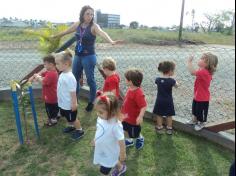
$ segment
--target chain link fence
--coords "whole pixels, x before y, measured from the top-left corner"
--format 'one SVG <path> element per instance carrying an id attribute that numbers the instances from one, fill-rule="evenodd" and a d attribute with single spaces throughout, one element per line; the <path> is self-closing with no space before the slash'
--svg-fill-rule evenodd
<path id="1" fill-rule="evenodd" d="M 209 116 L 209 122 L 217 122 L 235 118 L 235 47 L 225 46 L 201 45 L 183 45 L 182 47 L 176 46 L 156 46 L 132 44 L 127 44 L 112 46 L 109 44 L 97 44 L 96 48 L 98 63 L 101 63 L 103 59 L 109 56 L 114 58 L 117 62 L 118 71 L 122 79 L 121 88 L 125 93 L 127 89 L 125 83 L 124 72 L 128 69 L 133 67 L 141 69 L 143 71 L 144 75 L 143 87 L 149 104 L 149 109 L 151 112 L 155 102 L 157 92 L 157 88 L 155 84 L 155 78 L 161 73 L 158 73 L 157 66 L 159 62 L 166 60 L 174 61 L 176 64 L 176 71 L 175 76 L 177 81 L 181 84 L 179 88 L 174 90 L 174 98 L 177 117 L 175 118 L 187 119 L 191 119 L 191 109 L 193 94 L 194 77 L 190 75 L 187 69 L 187 60 L 190 55 L 195 55 L 195 61 L 197 61 L 203 52 L 209 51 L 215 53 L 219 58 L 219 62 L 218 69 L 215 75 L 211 86 L 212 98 L 210 105 Z M 6 41 L 0 39 L 0 88 L 10 88 L 9 84 L 11 80 L 20 80 L 28 73 L 39 64 L 42 64 L 42 59 L 43 55 L 37 50 L 38 42 L 34 40 L 30 40 L 14 41 L 10 40 Z M 103 83 L 103 79 L 97 69 L 96 72 L 96 77 L 98 88 L 102 88 Z"/>

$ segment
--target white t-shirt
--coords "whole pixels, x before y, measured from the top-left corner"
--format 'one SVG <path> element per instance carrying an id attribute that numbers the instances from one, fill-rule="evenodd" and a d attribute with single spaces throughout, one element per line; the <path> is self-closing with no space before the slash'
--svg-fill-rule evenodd
<path id="1" fill-rule="evenodd" d="M 120 149 L 119 142 L 120 140 L 124 140 L 124 134 L 123 127 L 120 121 L 119 121 L 115 118 L 108 120 L 104 120 L 99 117 L 98 116 L 97 123 L 97 128 L 95 136 L 95 145 L 94 160 L 94 164 L 104 166 L 102 167 L 113 168 L 118 163 L 120 154 Z"/>
<path id="2" fill-rule="evenodd" d="M 59 77 L 58 82 L 57 88 L 58 106 L 64 110 L 71 110 L 72 101 L 71 96 L 71 92 L 76 92 L 77 84 L 77 82 L 72 72 L 68 72 L 66 73 L 62 72 Z"/>

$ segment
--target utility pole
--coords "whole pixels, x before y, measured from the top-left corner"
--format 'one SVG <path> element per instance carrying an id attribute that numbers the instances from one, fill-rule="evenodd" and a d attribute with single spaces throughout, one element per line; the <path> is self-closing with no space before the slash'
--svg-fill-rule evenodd
<path id="1" fill-rule="evenodd" d="M 184 15 L 185 1 L 186 0 L 182 0 L 182 4 L 181 15 L 180 23 L 179 32 L 179 36 L 178 41 L 180 42 L 182 39 L 183 23 Z"/>
<path id="2" fill-rule="evenodd" d="M 231 32 L 234 36 L 235 34 L 235 14 L 234 12 L 233 20 L 232 21 Z"/>

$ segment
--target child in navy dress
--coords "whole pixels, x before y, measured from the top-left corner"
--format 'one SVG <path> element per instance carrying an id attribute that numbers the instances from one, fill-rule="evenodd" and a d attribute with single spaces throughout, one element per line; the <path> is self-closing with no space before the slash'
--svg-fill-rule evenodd
<path id="1" fill-rule="evenodd" d="M 166 132 L 171 135 L 173 130 L 172 125 L 172 118 L 175 114 L 175 110 L 174 105 L 172 94 L 172 88 L 174 87 L 178 87 L 178 84 L 175 79 L 171 78 L 174 74 L 175 67 L 175 63 L 169 61 L 165 61 L 160 63 L 158 67 L 158 71 L 162 73 L 162 77 L 157 77 L 155 83 L 157 84 L 158 94 L 157 92 L 157 97 L 153 112 L 157 117 L 156 131 L 159 133 L 162 133 L 164 128 L 163 125 L 163 117 L 167 117 L 167 121 Z"/>

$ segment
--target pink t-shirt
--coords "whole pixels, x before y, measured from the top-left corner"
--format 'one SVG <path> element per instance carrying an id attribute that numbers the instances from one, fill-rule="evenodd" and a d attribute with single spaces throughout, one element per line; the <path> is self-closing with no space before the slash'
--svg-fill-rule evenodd
<path id="1" fill-rule="evenodd" d="M 203 102 L 204 101 L 210 101 L 210 84 L 212 80 L 212 76 L 208 70 L 206 69 L 199 69 L 196 73 L 196 78 L 194 86 L 194 100 L 197 101 Z"/>

